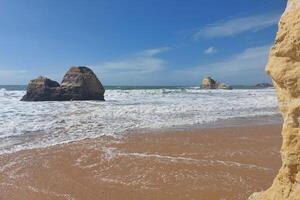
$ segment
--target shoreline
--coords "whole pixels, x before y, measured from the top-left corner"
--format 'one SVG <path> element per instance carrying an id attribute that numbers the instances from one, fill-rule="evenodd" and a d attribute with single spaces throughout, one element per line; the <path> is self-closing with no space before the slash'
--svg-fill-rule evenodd
<path id="1" fill-rule="evenodd" d="M 0 104 L 4 108 L 0 115 L 3 119 L 0 124 L 0 137 L 2 141 L 0 147 L 0 154 L 5 153 L 9 153 L 25 149 L 41 148 L 74 141 L 78 141 L 88 138 L 96 138 L 102 135 L 113 135 L 120 136 L 129 132 L 150 132 L 173 131 L 198 128 L 223 127 L 265 123 L 272 123 L 278 113 L 278 107 L 274 89 L 266 89 L 260 90 L 256 89 L 242 90 L 238 91 L 232 90 L 199 90 L 194 88 L 178 89 L 165 89 L 145 88 L 141 90 L 130 90 L 126 87 L 119 90 L 110 90 L 106 92 L 106 102 L 91 101 L 37 102 L 27 102 L 19 101 L 24 95 L 22 91 L 9 91 L 1 92 Z"/>
<path id="2" fill-rule="evenodd" d="M 89 138 L 89 137 L 71 141 L 67 141 L 59 143 L 47 145 L 48 146 L 41 146 L 37 145 L 37 146 L 20 149 L 15 151 L 7 150 L 0 149 L 0 156 L 3 155 L 15 153 L 22 151 L 49 148 L 62 145 L 66 145 L 83 141 L 88 140 L 96 140 L 107 137 L 111 137 L 115 139 L 119 139 L 129 136 L 127 135 L 144 134 L 155 134 L 159 133 L 161 134 L 171 132 L 184 132 L 199 131 L 207 129 L 229 128 L 240 127 L 258 126 L 271 125 L 279 125 L 283 124 L 282 117 L 278 112 L 278 114 L 268 115 L 254 116 L 236 117 L 225 119 L 220 119 L 214 122 L 209 122 L 201 124 L 181 125 L 177 125 L 168 127 L 152 128 L 136 128 L 123 131 L 112 134 L 106 134 Z"/>
<path id="3" fill-rule="evenodd" d="M 252 192 L 266 189 L 271 183 L 281 164 L 280 156 L 281 136 L 281 125 L 262 125 L 215 128 L 189 129 L 174 131 L 170 130 L 149 134 L 136 132 L 119 138 L 105 137 L 97 139 L 90 139 L 39 149 L 25 150 L 9 154 L 0 155 L 0 195 L 5 199 L 25 200 L 46 199 L 113 199 L 220 199 L 246 199 Z"/>

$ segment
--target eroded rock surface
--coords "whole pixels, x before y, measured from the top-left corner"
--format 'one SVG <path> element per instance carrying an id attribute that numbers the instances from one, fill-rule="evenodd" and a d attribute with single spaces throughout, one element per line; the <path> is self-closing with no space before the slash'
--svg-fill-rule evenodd
<path id="1" fill-rule="evenodd" d="M 267 73 L 271 76 L 277 92 L 280 108 L 284 121 L 282 133 L 283 141 L 281 152 L 282 158 L 282 166 L 271 187 L 266 191 L 261 193 L 254 198 L 254 196 L 250 197 L 253 199 L 260 200 L 300 200 L 300 129 L 299 125 L 300 121 L 300 0 L 289 0 L 288 5 L 279 23 L 279 30 L 276 38 L 275 43 L 270 52 L 269 62 L 266 68 Z"/>
<path id="2" fill-rule="evenodd" d="M 63 100 L 104 100 L 104 96 L 103 96 L 105 91 L 104 88 L 101 83 L 91 69 L 90 69 L 86 67 L 71 67 L 64 77 L 60 89 L 61 87 L 61 97 L 59 97 Z"/>
<path id="3" fill-rule="evenodd" d="M 104 100 L 104 96 L 105 90 L 101 83 L 91 69 L 84 67 L 71 67 L 65 75 L 61 85 L 56 82 L 49 79 L 45 77 L 38 77 L 37 79 L 31 80 L 28 85 L 26 95 L 22 99 L 22 101 L 59 101 L 82 100 Z"/>
<path id="4" fill-rule="evenodd" d="M 45 77 L 41 76 L 37 78 L 30 81 L 27 87 L 27 91 L 25 95 L 23 96 L 22 101 L 51 101 L 56 100 L 59 94 L 59 90 L 60 84 L 55 81 L 53 81 Z"/>

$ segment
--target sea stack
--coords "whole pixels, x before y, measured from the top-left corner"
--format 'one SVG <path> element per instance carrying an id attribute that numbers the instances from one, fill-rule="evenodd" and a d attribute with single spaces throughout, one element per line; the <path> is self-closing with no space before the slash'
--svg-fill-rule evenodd
<path id="1" fill-rule="evenodd" d="M 45 77 L 39 77 L 36 79 L 30 81 L 28 85 L 26 94 L 22 99 L 22 101 L 60 101 L 83 100 L 104 100 L 104 96 L 105 90 L 101 83 L 96 76 L 92 70 L 87 67 L 80 66 L 78 67 L 71 67 L 65 75 L 61 84 L 61 85 L 56 82 L 49 79 Z"/>
<path id="2" fill-rule="evenodd" d="M 215 80 L 208 76 L 209 77 L 204 77 L 202 81 L 201 88 L 204 89 L 216 89 L 216 84 L 217 84 Z"/>
<path id="3" fill-rule="evenodd" d="M 281 150 L 282 162 L 282 166 L 271 187 L 267 190 L 265 192 L 253 194 L 249 199 L 254 200 L 295 200 L 300 199 L 300 119 L 300 38 L 300 0 L 288 0 L 288 4 L 279 24 L 279 30 L 276 37 L 275 43 L 270 52 L 269 62 L 266 68 L 267 73 L 272 77 L 272 80 L 276 90 L 284 122 L 282 132 L 283 142 Z"/>
<path id="4" fill-rule="evenodd" d="M 204 77 L 202 81 L 201 88 L 204 89 L 232 89 L 232 87 L 223 83 L 219 83 L 209 76 L 205 77 Z"/>

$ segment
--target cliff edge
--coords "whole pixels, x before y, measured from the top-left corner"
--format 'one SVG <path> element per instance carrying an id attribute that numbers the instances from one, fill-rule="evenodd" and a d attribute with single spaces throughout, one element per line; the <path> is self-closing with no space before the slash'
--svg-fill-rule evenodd
<path id="1" fill-rule="evenodd" d="M 254 194 L 248 199 L 255 200 L 300 200 L 300 130 L 299 126 L 300 122 L 300 0 L 288 0 L 288 4 L 286 9 L 279 22 L 279 28 L 274 45 L 270 52 L 269 61 L 266 68 L 267 72 L 271 77 L 277 93 L 280 108 L 284 121 L 282 132 L 283 142 L 281 150 L 282 166 L 271 187 L 267 190 L 263 192 Z"/>

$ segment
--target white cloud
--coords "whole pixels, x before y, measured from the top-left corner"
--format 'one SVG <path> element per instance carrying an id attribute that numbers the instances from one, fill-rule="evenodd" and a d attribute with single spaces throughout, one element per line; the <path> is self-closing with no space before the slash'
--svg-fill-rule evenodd
<path id="1" fill-rule="evenodd" d="M 226 59 L 220 61 L 214 62 L 207 64 L 188 68 L 181 70 L 174 71 L 172 77 L 181 77 L 179 81 L 183 82 L 189 80 L 192 82 L 200 81 L 201 78 L 208 75 L 214 77 L 218 80 L 233 80 L 230 82 L 235 84 L 239 83 L 243 83 L 247 84 L 251 82 L 252 83 L 266 78 L 265 72 L 264 68 L 267 63 L 269 50 L 272 45 L 267 45 L 251 48 L 246 49 L 241 52 Z"/>
<path id="2" fill-rule="evenodd" d="M 199 40 L 197 39 L 204 38 L 211 38 L 224 37 L 233 36 L 241 33 L 250 31 L 255 32 L 264 29 L 273 25 L 277 24 L 280 17 L 280 14 L 276 13 L 266 13 L 268 14 L 263 14 L 244 17 L 230 19 L 225 21 L 220 21 L 206 26 L 197 31 L 194 35 L 194 39 Z"/>
<path id="3" fill-rule="evenodd" d="M 19 74 L 23 74 L 27 72 L 26 70 L 1 70 L 0 68 L 0 77 L 2 78 L 8 76 Z"/>
<path id="4" fill-rule="evenodd" d="M 209 75 L 213 77 L 217 80 L 231 84 L 252 84 L 259 82 L 267 81 L 268 79 L 264 72 L 264 68 L 267 62 L 268 54 L 271 44 L 246 49 L 225 59 L 209 63 L 191 67 L 187 67 L 179 69 L 173 69 L 168 65 L 167 61 L 159 57 L 160 54 L 171 49 L 162 50 L 162 48 L 146 50 L 136 53 L 123 59 L 108 62 L 104 62 L 92 67 L 98 74 L 101 81 L 106 85 L 114 84 L 121 85 L 193 85 L 196 83 L 200 83 L 201 77 Z"/>
<path id="5" fill-rule="evenodd" d="M 242 52 L 222 61 L 209 64 L 208 67 L 210 72 L 211 71 L 217 73 L 227 74 L 240 73 L 246 72 L 250 70 L 254 70 L 261 69 L 263 70 L 267 62 L 269 49 L 270 49 L 271 45 L 267 45 L 263 46 L 251 48 L 246 49 Z M 200 66 L 195 68 L 196 69 L 202 69 L 203 67 L 204 66 Z"/>
<path id="6" fill-rule="evenodd" d="M 144 83 L 148 81 L 150 82 L 155 79 L 154 74 L 164 70 L 167 63 L 164 59 L 158 57 L 159 54 L 172 50 L 170 47 L 160 47 L 162 48 L 149 49 L 138 52 L 125 58 L 111 61 L 105 62 L 100 63 L 92 67 L 96 71 L 100 72 L 101 77 L 103 77 L 104 82 L 109 84 L 113 81 L 119 84 L 137 84 Z"/>
<path id="7" fill-rule="evenodd" d="M 204 51 L 204 54 L 213 54 L 217 52 L 217 49 L 214 47 L 210 47 Z"/>
<path id="8" fill-rule="evenodd" d="M 162 47 L 160 48 L 148 49 L 141 52 L 140 54 L 146 56 L 154 56 L 161 53 L 166 52 L 171 50 L 171 48 L 169 47 Z"/>
<path id="9" fill-rule="evenodd" d="M 0 69 L 0 84 L 18 84 L 24 82 L 24 80 L 26 80 L 27 71 L 25 70 L 14 70 L 4 69 Z"/>

